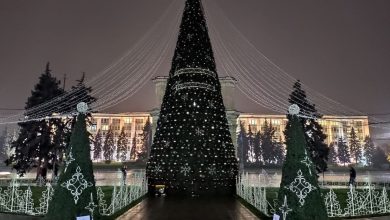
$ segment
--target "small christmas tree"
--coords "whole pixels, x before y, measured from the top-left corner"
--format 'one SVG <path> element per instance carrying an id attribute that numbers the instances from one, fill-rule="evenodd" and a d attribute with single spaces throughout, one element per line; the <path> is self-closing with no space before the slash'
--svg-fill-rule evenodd
<path id="1" fill-rule="evenodd" d="M 127 140 L 125 132 L 123 127 L 122 130 L 118 138 L 117 145 L 117 160 L 123 161 L 122 162 L 126 160 L 127 152 Z"/>
<path id="2" fill-rule="evenodd" d="M 130 160 L 136 160 L 137 154 L 137 147 L 136 138 L 137 134 L 135 131 L 134 136 L 132 140 L 132 144 L 130 152 Z"/>
<path id="3" fill-rule="evenodd" d="M 278 197 L 280 207 L 276 210 L 283 219 L 312 220 L 314 219 L 319 220 L 328 219 L 324 202 L 318 184 L 315 167 L 307 151 L 305 136 L 299 119 L 297 115 L 299 112 L 299 106 L 293 104 L 294 108 L 289 108 L 291 109 L 290 114 L 289 121 L 286 127 L 286 138 L 287 152 L 286 159 L 283 165 L 282 176 Z M 298 111 L 293 110 L 295 107 Z"/>
<path id="4" fill-rule="evenodd" d="M 94 143 L 94 147 L 93 152 L 94 150 L 93 156 L 94 160 L 98 160 L 101 159 L 102 145 L 103 145 L 102 138 L 101 130 L 99 129 L 95 137 Z"/>
<path id="5" fill-rule="evenodd" d="M 341 138 L 339 138 L 338 143 L 338 158 L 341 163 L 343 163 L 344 167 L 346 164 L 346 163 L 350 163 L 350 154 L 348 146 L 345 141 Z"/>
<path id="6" fill-rule="evenodd" d="M 90 144 L 89 135 L 86 126 L 86 116 L 84 110 L 79 110 L 80 114 L 78 115 L 76 124 L 72 133 L 70 144 L 70 151 L 68 154 L 63 171 L 61 174 L 52 199 L 49 204 L 49 209 L 45 219 L 52 220 L 66 220 L 75 219 L 79 216 L 84 216 L 91 215 L 94 220 L 100 219 L 99 211 L 97 207 L 98 203 L 94 177 L 92 163 L 90 155 Z M 87 109 L 85 108 L 77 108 L 80 109 Z"/>
<path id="7" fill-rule="evenodd" d="M 110 163 L 112 161 L 114 152 L 114 136 L 113 132 L 111 128 L 110 127 L 106 135 L 104 142 L 103 148 L 103 152 L 104 160 L 108 163 Z"/>
<path id="8" fill-rule="evenodd" d="M 375 151 L 375 146 L 372 140 L 369 136 L 366 136 L 364 142 L 365 142 L 363 147 L 364 149 L 364 156 L 366 160 L 366 162 L 368 166 L 372 166 L 373 164 L 373 158 Z"/>
<path id="9" fill-rule="evenodd" d="M 350 145 L 350 152 L 354 160 L 355 164 L 359 163 L 361 160 L 362 153 L 361 148 L 362 148 L 359 140 L 356 133 L 354 128 L 352 126 L 349 139 Z"/>

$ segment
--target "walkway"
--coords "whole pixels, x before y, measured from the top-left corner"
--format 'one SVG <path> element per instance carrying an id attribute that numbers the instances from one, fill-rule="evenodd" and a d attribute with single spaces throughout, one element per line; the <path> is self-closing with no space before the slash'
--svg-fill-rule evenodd
<path id="1" fill-rule="evenodd" d="M 208 199 L 202 198 L 173 198 L 163 197 L 161 198 L 148 198 L 143 201 L 118 218 L 116 220 L 129 220 L 127 219 L 136 220 L 256 220 L 260 219 L 254 215 L 237 200 L 233 198 L 217 198 L 219 199 L 212 198 Z"/>

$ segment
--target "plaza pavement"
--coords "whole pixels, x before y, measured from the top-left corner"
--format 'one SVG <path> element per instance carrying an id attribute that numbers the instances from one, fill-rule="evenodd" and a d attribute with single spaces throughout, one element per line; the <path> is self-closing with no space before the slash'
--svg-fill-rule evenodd
<path id="1" fill-rule="evenodd" d="M 159 197 L 155 198 L 147 198 L 137 205 L 122 215 L 116 220 L 125 220 L 129 219 L 134 220 L 256 220 L 260 219 L 253 214 L 237 200 L 233 198 L 178 198 Z"/>

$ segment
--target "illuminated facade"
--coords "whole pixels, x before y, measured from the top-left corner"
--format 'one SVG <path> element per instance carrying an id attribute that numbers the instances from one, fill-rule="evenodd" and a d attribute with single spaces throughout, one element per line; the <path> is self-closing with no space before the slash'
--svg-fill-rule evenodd
<path id="1" fill-rule="evenodd" d="M 139 150 L 142 146 L 142 141 L 141 134 L 142 136 L 144 126 L 148 118 L 148 116 L 151 121 L 150 113 L 127 113 L 119 114 L 97 113 L 92 114 L 93 118 L 92 123 L 88 128 L 88 131 L 95 137 L 98 130 L 101 130 L 102 135 L 104 139 L 106 134 L 110 127 L 113 131 L 115 144 L 117 141 L 119 136 L 122 129 L 123 128 L 125 132 L 126 136 L 128 140 L 128 152 L 133 145 L 133 138 L 136 137 L 136 150 Z"/>
<path id="2" fill-rule="evenodd" d="M 100 128 L 104 137 L 111 125 L 116 142 L 120 133 L 122 128 L 124 128 L 128 141 L 128 151 L 133 145 L 133 137 L 136 136 L 136 151 L 142 147 L 142 141 L 141 137 L 145 123 L 149 116 L 153 129 L 153 135 L 156 128 L 163 96 L 165 91 L 167 77 L 157 77 L 152 81 L 155 83 L 157 102 L 155 104 L 156 108 L 149 112 L 116 114 L 96 113 L 93 114 L 93 123 L 88 129 L 94 136 Z M 284 141 L 284 132 L 287 121 L 286 115 L 269 115 L 245 113 L 240 113 L 235 110 L 234 99 L 233 99 L 235 90 L 236 80 L 231 77 L 220 77 L 221 88 L 228 121 L 233 142 L 237 147 L 237 134 L 239 131 L 239 124 L 243 123 L 246 129 L 250 127 L 252 132 L 263 131 L 265 122 L 271 123 L 275 130 L 275 140 Z M 363 143 L 365 137 L 370 135 L 367 116 L 325 116 L 318 122 L 322 125 L 327 136 L 326 142 L 328 145 L 340 138 L 348 141 L 352 126 L 354 128 L 358 138 Z"/>
<path id="3" fill-rule="evenodd" d="M 329 146 L 329 144 L 338 140 L 338 138 L 343 138 L 344 140 L 348 140 L 352 127 L 353 127 L 361 143 L 363 143 L 366 136 L 370 136 L 368 121 L 368 116 L 324 116 L 319 122 L 324 129 L 324 132 L 327 136 L 326 142 Z M 284 136 L 283 132 L 287 123 L 287 119 L 285 115 L 270 115 L 248 114 L 241 114 L 238 118 L 238 124 L 242 122 L 246 130 L 251 129 L 252 133 L 260 132 L 264 130 L 265 122 L 271 123 L 275 130 L 275 139 L 284 141 Z"/>

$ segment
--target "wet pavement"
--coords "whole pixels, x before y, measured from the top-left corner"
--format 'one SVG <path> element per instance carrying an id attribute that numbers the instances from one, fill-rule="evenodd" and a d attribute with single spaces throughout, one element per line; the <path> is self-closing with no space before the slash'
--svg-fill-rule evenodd
<path id="1" fill-rule="evenodd" d="M 129 219 L 134 220 L 256 220 L 260 219 L 253 214 L 237 200 L 234 198 L 178 198 L 158 197 L 156 198 L 147 198 L 118 218 L 116 220 L 125 220 Z"/>

